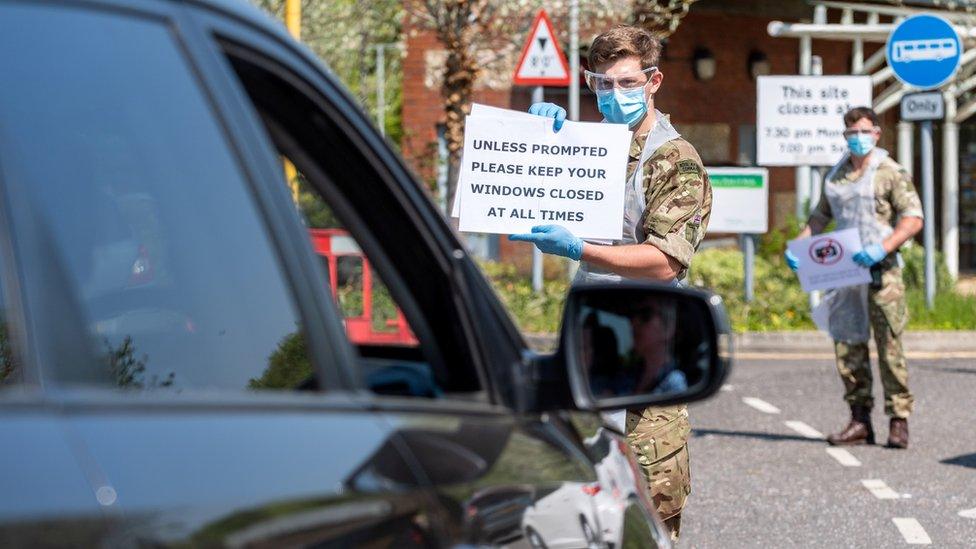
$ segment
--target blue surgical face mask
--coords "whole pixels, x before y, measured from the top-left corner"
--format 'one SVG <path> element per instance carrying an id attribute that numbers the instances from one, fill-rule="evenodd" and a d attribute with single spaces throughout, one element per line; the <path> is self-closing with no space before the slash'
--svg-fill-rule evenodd
<path id="1" fill-rule="evenodd" d="M 852 154 L 856 156 L 865 156 L 874 148 L 875 144 L 873 135 L 869 134 L 859 134 L 849 136 L 847 139 L 848 146 Z"/>
<path id="2" fill-rule="evenodd" d="M 626 123 L 630 129 L 637 125 L 647 113 L 648 107 L 644 92 L 644 87 L 626 90 L 616 89 L 611 91 L 597 92 L 598 110 L 603 114 L 607 121 L 611 123 Z"/>

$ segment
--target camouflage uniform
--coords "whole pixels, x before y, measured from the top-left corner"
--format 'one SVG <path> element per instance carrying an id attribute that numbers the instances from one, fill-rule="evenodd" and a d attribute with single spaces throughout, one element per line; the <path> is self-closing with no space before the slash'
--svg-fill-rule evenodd
<path id="1" fill-rule="evenodd" d="M 712 195 L 710 183 L 699 156 L 691 144 L 680 138 L 666 142 L 657 149 L 644 165 L 643 180 L 647 206 L 641 222 L 647 242 L 680 262 L 683 267 L 678 280 L 685 278 L 693 255 L 704 237 L 710 215 Z M 627 410 L 626 419 L 626 435 L 641 467 L 657 511 L 676 539 L 680 531 L 680 513 L 691 490 L 687 441 L 691 430 L 686 405 L 668 407 Z M 647 134 L 634 137 L 631 145 L 628 179 L 637 167 Z"/>
<path id="2" fill-rule="evenodd" d="M 904 281 L 895 254 L 891 254 L 879 264 L 882 270 L 881 288 L 871 287 L 869 293 L 869 318 L 879 357 L 879 367 L 885 398 L 885 413 L 891 417 L 906 418 L 912 413 L 914 399 L 907 385 L 908 377 L 907 366 L 900 337 L 908 321 Z M 894 227 L 900 217 L 923 217 L 920 200 L 908 173 L 892 159 L 886 158 L 879 166 L 873 181 L 876 216 L 880 222 Z M 872 378 L 867 343 L 852 343 L 835 341 L 835 349 L 837 368 L 845 387 L 845 400 L 851 405 L 865 406 L 870 409 L 873 405 Z M 833 218 L 827 197 L 823 194 L 816 208 L 811 214 L 810 222 L 826 224 Z M 854 183 L 858 179 L 852 175 L 853 166 L 848 163 L 837 171 L 831 183 L 836 184 Z"/>

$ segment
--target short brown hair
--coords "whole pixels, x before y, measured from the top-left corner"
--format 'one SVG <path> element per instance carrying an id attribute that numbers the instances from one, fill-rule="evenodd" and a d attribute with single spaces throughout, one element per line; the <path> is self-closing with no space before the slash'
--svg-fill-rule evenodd
<path id="1" fill-rule="evenodd" d="M 588 58 L 590 70 L 594 70 L 597 65 L 631 56 L 639 57 L 643 69 L 657 66 L 661 51 L 661 45 L 658 39 L 645 29 L 639 27 L 626 25 L 618 25 L 594 38 L 588 53 Z"/>
<path id="2" fill-rule="evenodd" d="M 852 108 L 844 115 L 843 119 L 845 126 L 851 126 L 860 120 L 866 118 L 870 120 L 874 126 L 880 126 L 880 120 L 876 112 L 872 108 L 864 106 Z"/>

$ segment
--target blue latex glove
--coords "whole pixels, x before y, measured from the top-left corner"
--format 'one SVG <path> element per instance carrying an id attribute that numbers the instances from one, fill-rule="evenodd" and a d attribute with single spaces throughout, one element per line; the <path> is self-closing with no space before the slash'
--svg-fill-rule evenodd
<path id="1" fill-rule="evenodd" d="M 530 114 L 547 117 L 554 118 L 553 129 L 558 132 L 561 128 L 567 116 L 567 111 L 561 107 L 552 103 L 535 103 L 531 105 L 528 111 Z"/>
<path id="2" fill-rule="evenodd" d="M 852 259 L 858 264 L 865 268 L 869 268 L 883 260 L 886 257 L 887 253 L 881 244 L 871 244 L 854 255 Z"/>
<path id="3" fill-rule="evenodd" d="M 531 233 L 513 234 L 508 237 L 510 241 L 519 241 L 532 242 L 541 252 L 566 257 L 577 261 L 581 258 L 583 246 L 583 240 L 573 235 L 567 228 L 555 225 L 532 226 Z"/>
<path id="4" fill-rule="evenodd" d="M 794 273 L 799 269 L 800 262 L 799 258 L 789 250 L 786 250 L 784 256 L 789 267 Z"/>

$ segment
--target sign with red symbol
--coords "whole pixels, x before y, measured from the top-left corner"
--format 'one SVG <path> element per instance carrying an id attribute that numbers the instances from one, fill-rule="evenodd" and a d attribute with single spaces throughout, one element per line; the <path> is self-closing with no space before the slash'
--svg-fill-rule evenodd
<path id="1" fill-rule="evenodd" d="M 854 254 L 863 248 L 857 228 L 851 228 L 788 242 L 788 248 L 799 260 L 798 276 L 804 291 L 826 290 L 836 288 L 865 284 L 871 281 L 870 270 L 855 263 L 852 258 Z"/>
<path id="2" fill-rule="evenodd" d="M 844 248 L 840 243 L 832 238 L 818 238 L 811 243 L 809 247 L 809 257 L 816 263 L 823 265 L 832 265 L 837 263 L 844 257 Z"/>
<path id="3" fill-rule="evenodd" d="M 562 51 L 550 21 L 545 11 L 540 9 L 532 25 L 531 31 L 523 48 L 521 56 L 514 73 L 513 84 L 528 86 L 568 86 L 570 82 L 570 70 L 565 56 Z"/>

